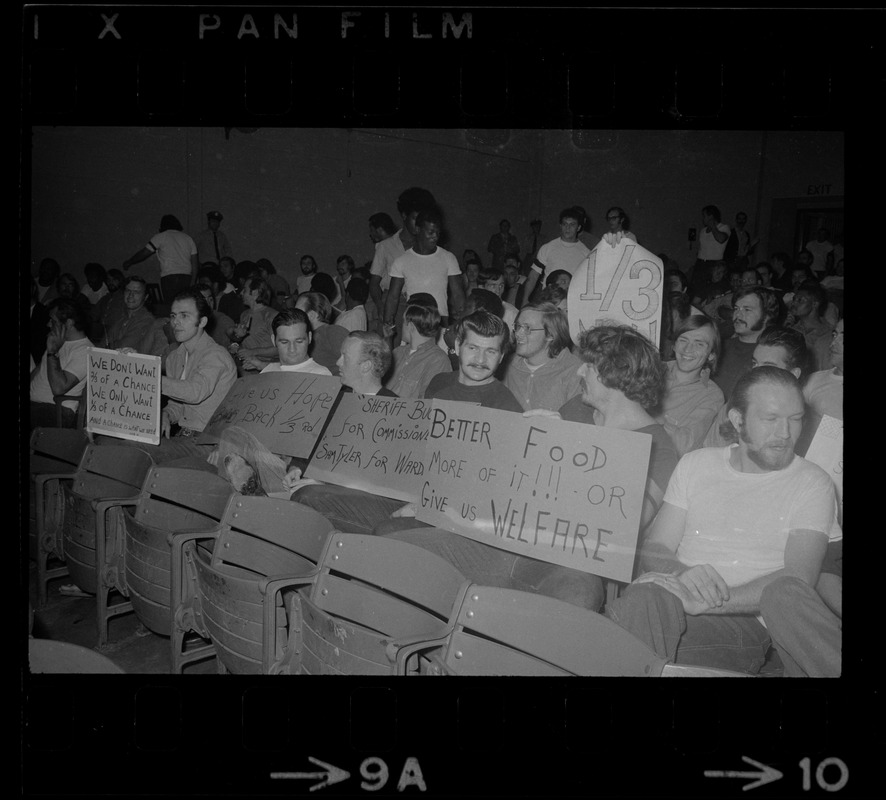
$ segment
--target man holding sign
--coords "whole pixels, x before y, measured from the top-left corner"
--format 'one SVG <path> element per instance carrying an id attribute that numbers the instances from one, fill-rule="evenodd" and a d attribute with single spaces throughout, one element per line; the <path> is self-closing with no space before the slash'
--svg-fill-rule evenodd
<path id="1" fill-rule="evenodd" d="M 739 443 L 726 448 L 707 448 L 689 453 L 682 458 L 669 484 L 664 503 L 641 552 L 640 565 L 645 572 L 606 610 L 611 618 L 643 640 L 662 657 L 684 663 L 756 673 L 763 664 L 770 644 L 770 628 L 789 675 L 839 676 L 842 638 L 840 622 L 814 591 L 829 540 L 842 537 L 835 523 L 834 484 L 823 470 L 793 453 L 802 424 L 804 405 L 799 383 L 788 371 L 762 366 L 747 373 L 737 384 L 730 400 L 729 419 L 740 435 Z"/>
<path id="2" fill-rule="evenodd" d="M 640 534 L 653 518 L 661 503 L 663 489 L 676 463 L 676 452 L 666 432 L 646 411 L 657 406 L 663 394 L 665 373 L 656 349 L 648 339 L 627 326 L 599 326 L 583 334 L 578 349 L 582 394 L 565 404 L 560 413 L 547 412 L 566 420 L 652 434 L 653 442 L 640 525 Z M 521 555 L 438 528 L 404 530 L 390 535 L 395 538 L 414 543 L 445 558 L 470 579 L 482 584 L 508 587 L 546 595 L 591 610 L 599 610 L 604 600 L 603 581 L 598 575 Z"/>

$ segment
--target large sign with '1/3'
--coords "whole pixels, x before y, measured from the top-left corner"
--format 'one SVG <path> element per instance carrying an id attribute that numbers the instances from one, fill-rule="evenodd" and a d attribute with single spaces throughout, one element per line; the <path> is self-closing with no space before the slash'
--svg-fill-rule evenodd
<path id="1" fill-rule="evenodd" d="M 567 298 L 570 333 L 576 343 L 582 331 L 601 324 L 627 324 L 640 332 L 658 347 L 661 327 L 663 278 L 663 264 L 659 258 L 630 239 L 626 237 L 613 246 L 603 238 L 576 271 L 570 285 Z"/>

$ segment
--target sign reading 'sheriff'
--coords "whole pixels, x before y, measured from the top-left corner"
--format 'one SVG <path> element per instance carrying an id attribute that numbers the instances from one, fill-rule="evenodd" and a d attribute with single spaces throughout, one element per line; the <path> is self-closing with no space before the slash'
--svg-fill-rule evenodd
<path id="1" fill-rule="evenodd" d="M 425 477 L 419 492 L 416 517 L 422 521 L 506 550 L 624 582 L 631 581 L 651 447 L 650 435 L 542 417 L 523 417 L 515 413 L 434 400 L 425 455 Z"/>

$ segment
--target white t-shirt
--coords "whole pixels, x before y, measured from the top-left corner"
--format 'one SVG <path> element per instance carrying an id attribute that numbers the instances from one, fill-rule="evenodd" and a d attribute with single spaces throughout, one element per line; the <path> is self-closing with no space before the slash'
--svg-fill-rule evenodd
<path id="1" fill-rule="evenodd" d="M 564 270 L 573 276 L 578 267 L 588 256 L 591 252 L 585 244 L 580 241 L 572 242 L 565 242 L 560 237 L 543 245 L 539 250 L 537 260 L 545 265 L 547 276 L 556 270 Z M 533 263 L 532 268 L 540 273 L 542 271 Z"/>
<path id="2" fill-rule="evenodd" d="M 81 289 L 81 293 L 89 299 L 90 303 L 94 305 L 96 303 L 103 297 L 109 294 L 109 290 L 104 283 L 98 290 L 93 291 L 87 282 Z"/>
<path id="3" fill-rule="evenodd" d="M 810 375 L 803 387 L 803 394 L 806 402 L 817 414 L 830 416 L 843 421 L 843 375 L 837 375 L 835 369 L 830 369 L 816 372 Z"/>
<path id="4" fill-rule="evenodd" d="M 260 374 L 278 372 L 298 372 L 332 376 L 329 369 L 317 363 L 309 357 L 307 360 L 296 365 L 283 365 L 279 362 L 272 362 L 262 369 Z"/>
<path id="5" fill-rule="evenodd" d="M 87 350 L 93 346 L 90 340 L 85 337 L 78 340 L 64 342 L 58 352 L 61 369 L 77 377 L 79 382 L 65 393 L 69 395 L 80 395 L 85 387 L 88 361 Z M 31 381 L 30 386 L 30 401 L 50 404 L 54 403 L 54 397 L 49 382 L 47 372 L 47 361 L 48 355 L 44 355 L 41 361 L 39 369 Z M 79 403 L 76 401 L 66 401 L 62 404 L 76 413 Z"/>
<path id="6" fill-rule="evenodd" d="M 813 261 L 810 266 L 813 272 L 818 273 L 824 273 L 826 266 L 827 254 L 834 250 L 834 246 L 830 241 L 820 242 L 816 240 L 808 241 L 805 247 L 813 256 Z"/>
<path id="7" fill-rule="evenodd" d="M 449 277 L 461 274 L 456 257 L 450 252 L 438 246 L 432 255 L 420 255 L 411 248 L 391 264 L 389 272 L 391 278 L 404 278 L 404 294 L 408 297 L 417 293 L 429 293 L 436 299 L 440 316 L 448 316 L 447 290 Z"/>
<path id="8" fill-rule="evenodd" d="M 380 286 L 382 291 L 387 291 L 390 281 L 389 270 L 394 261 L 406 252 L 400 236 L 401 229 L 394 234 L 376 244 L 374 257 L 370 270 L 370 274 L 381 277 Z"/>
<path id="9" fill-rule="evenodd" d="M 160 277 L 176 274 L 186 274 L 190 275 L 192 271 L 191 256 L 197 254 L 196 244 L 190 236 L 180 231 L 170 229 L 154 235 L 147 244 L 148 249 L 156 253 L 160 266 Z"/>
<path id="10" fill-rule="evenodd" d="M 699 237 L 699 242 L 698 259 L 705 261 L 717 261 L 722 260 L 728 242 L 728 238 L 731 231 L 730 227 L 724 223 L 718 223 L 716 227 L 718 231 L 724 233 L 728 236 L 722 243 L 717 241 L 712 233 L 709 233 L 706 228 L 702 228 Z"/>
<path id="11" fill-rule="evenodd" d="M 730 587 L 735 587 L 783 568 L 785 547 L 789 531 L 803 529 L 823 532 L 833 541 L 843 537 L 836 521 L 836 503 L 833 480 L 819 467 L 796 455 L 787 469 L 761 473 L 744 473 L 733 468 L 730 461 L 731 446 L 724 448 L 704 448 L 684 455 L 672 475 L 664 498 L 665 502 L 687 511 L 684 533 L 675 555 L 685 565 L 711 564 Z"/>
<path id="12" fill-rule="evenodd" d="M 364 305 L 360 304 L 349 310 L 342 313 L 336 318 L 335 323 L 345 328 L 350 331 L 367 331 L 367 318 Z"/>

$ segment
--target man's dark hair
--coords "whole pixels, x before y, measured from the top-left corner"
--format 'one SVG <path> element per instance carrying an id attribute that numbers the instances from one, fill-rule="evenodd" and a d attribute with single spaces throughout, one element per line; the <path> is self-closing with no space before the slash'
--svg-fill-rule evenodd
<path id="1" fill-rule="evenodd" d="M 328 323 L 331 317 L 332 307 L 330 300 L 326 295 L 319 292 L 311 291 L 300 294 L 296 302 L 300 302 L 304 300 L 306 306 L 305 313 L 312 311 L 316 313 L 320 321 Z"/>
<path id="2" fill-rule="evenodd" d="M 40 265 L 39 270 L 48 270 L 52 281 L 57 279 L 61 272 L 61 268 L 59 264 L 54 258 L 47 257 L 42 259 Z"/>
<path id="3" fill-rule="evenodd" d="M 310 288 L 311 292 L 319 292 L 325 295 L 331 303 L 335 299 L 337 292 L 335 281 L 330 274 L 322 272 L 316 272 L 312 278 Z"/>
<path id="4" fill-rule="evenodd" d="M 404 314 L 404 323 L 409 322 L 413 324 L 420 336 L 436 339 L 438 333 L 441 327 L 441 317 L 435 303 L 433 306 L 416 304 L 410 301 Z"/>
<path id="5" fill-rule="evenodd" d="M 777 323 L 780 321 L 783 311 L 783 307 L 776 293 L 767 287 L 760 285 L 756 285 L 742 288 L 733 293 L 732 302 L 733 309 L 738 301 L 742 298 L 753 294 L 757 296 L 760 302 L 764 326 Z"/>
<path id="6" fill-rule="evenodd" d="M 208 302 L 197 287 L 191 287 L 182 291 L 175 295 L 173 302 L 183 301 L 190 299 L 195 302 L 198 320 L 202 317 L 206 318 L 208 323 L 212 318 L 212 309 Z"/>
<path id="7" fill-rule="evenodd" d="M 299 309 L 287 309 L 278 313 L 273 319 L 271 323 L 272 330 L 275 336 L 277 331 L 280 327 L 291 326 L 303 323 L 309 335 L 311 330 L 311 325 L 306 313 Z"/>
<path id="8" fill-rule="evenodd" d="M 373 228 L 380 228 L 386 232 L 389 236 L 394 234 L 397 229 L 391 217 L 387 214 L 383 212 L 378 212 L 370 216 L 369 223 Z"/>
<path id="9" fill-rule="evenodd" d="M 416 218 L 415 223 L 417 228 L 422 226 L 427 223 L 431 223 L 435 224 L 439 227 L 442 227 L 442 215 L 438 208 L 432 207 L 421 210 Z"/>
<path id="10" fill-rule="evenodd" d="M 372 364 L 372 373 L 377 379 L 381 380 L 390 368 L 392 357 L 391 349 L 389 343 L 374 331 L 353 331 L 349 333 L 349 338 L 357 339 L 361 344 L 360 356 L 361 360 L 369 360 Z"/>
<path id="11" fill-rule="evenodd" d="M 777 251 L 770 254 L 769 258 L 770 262 L 777 260 L 785 266 L 786 270 L 790 271 L 791 267 L 791 259 L 788 253 L 784 251 Z"/>
<path id="12" fill-rule="evenodd" d="M 481 268 L 478 273 L 478 283 L 482 284 L 495 281 L 504 280 L 504 274 L 503 270 L 492 266 L 482 267 Z"/>
<path id="13" fill-rule="evenodd" d="M 98 278 L 103 282 L 106 278 L 107 272 L 103 266 L 96 262 L 87 262 L 84 267 L 84 273 L 87 279 L 92 275 Z"/>
<path id="14" fill-rule="evenodd" d="M 471 303 L 473 310 L 483 309 L 500 318 L 503 318 L 504 312 L 504 307 L 501 298 L 493 292 L 484 289 L 474 288 L 468 295 L 467 302 Z"/>
<path id="15" fill-rule="evenodd" d="M 269 275 L 276 275 L 276 270 L 274 266 L 270 260 L 266 258 L 260 258 L 255 262 L 257 268 L 262 269 Z"/>
<path id="16" fill-rule="evenodd" d="M 791 372 L 772 366 L 762 366 L 746 372 L 738 381 L 733 389 L 727 405 L 728 410 L 737 409 L 744 419 L 749 405 L 751 389 L 756 385 L 769 384 L 794 388 L 802 398 L 802 390 L 799 382 Z"/>
<path id="17" fill-rule="evenodd" d="M 212 284 L 224 285 L 226 282 L 219 266 L 214 264 L 207 264 L 200 267 L 197 273 L 197 278 L 198 282 L 203 278 L 208 278 Z"/>
<path id="18" fill-rule="evenodd" d="M 570 276 L 570 282 L 573 275 L 566 270 L 560 269 L 555 269 L 545 278 L 545 287 L 549 287 L 555 285 L 558 279 L 564 275 Z"/>
<path id="19" fill-rule="evenodd" d="M 772 325 L 765 328 L 756 342 L 756 346 L 782 347 L 787 355 L 787 370 L 799 368 L 801 372 L 801 381 L 808 370 L 809 362 L 809 352 L 803 335 L 799 330 L 778 325 Z"/>
<path id="20" fill-rule="evenodd" d="M 113 277 L 122 282 L 125 277 L 123 271 L 117 268 L 111 268 L 107 270 L 106 277 Z"/>
<path id="21" fill-rule="evenodd" d="M 257 291 L 256 302 L 261 305 L 266 306 L 270 305 L 273 294 L 270 286 L 265 279 L 258 277 L 247 278 L 244 288 L 248 291 Z"/>
<path id="22" fill-rule="evenodd" d="M 249 260 L 243 260 L 245 261 L 238 262 L 234 270 L 234 279 L 239 283 L 244 283 L 249 279 L 259 276 L 258 268 L 256 264 Z"/>
<path id="23" fill-rule="evenodd" d="M 68 319 L 72 321 L 74 329 L 81 333 L 85 333 L 89 324 L 87 314 L 84 308 L 80 305 L 66 298 L 59 297 L 52 300 L 46 308 L 50 312 L 55 311 L 58 319 L 63 325 Z"/>
<path id="24" fill-rule="evenodd" d="M 439 312 L 438 302 L 434 296 L 425 292 L 418 293 L 414 293 L 407 298 L 408 305 L 419 305 L 435 309 Z"/>
<path id="25" fill-rule="evenodd" d="M 299 264 L 306 259 L 311 261 L 313 268 L 315 271 L 319 268 L 315 258 L 312 255 L 306 254 L 299 259 Z"/>
<path id="26" fill-rule="evenodd" d="M 679 269 L 670 268 L 665 270 L 664 275 L 665 281 L 665 285 L 668 285 L 668 279 L 672 277 L 677 277 L 680 282 L 682 289 L 684 293 L 688 291 L 688 281 L 685 274 Z M 662 258 L 660 254 L 658 258 Z"/>
<path id="27" fill-rule="evenodd" d="M 814 312 L 817 317 L 821 317 L 827 309 L 828 299 L 826 290 L 819 284 L 817 280 L 813 279 L 804 281 L 796 290 L 795 295 L 802 292 L 810 296 L 814 304 Z"/>
<path id="28" fill-rule="evenodd" d="M 173 214 L 165 214 L 161 219 L 159 231 L 163 232 L 167 230 L 171 230 L 182 231 L 183 229 L 181 222 Z"/>
<path id="29" fill-rule="evenodd" d="M 469 330 L 479 337 L 488 338 L 499 338 L 502 355 L 506 355 L 510 342 L 510 332 L 501 317 L 491 313 L 484 309 L 480 308 L 467 315 L 463 316 L 456 325 L 455 338 L 457 343 L 464 342 Z"/>
<path id="30" fill-rule="evenodd" d="M 644 336 L 632 328 L 625 325 L 604 325 L 590 328 L 582 333 L 579 340 L 577 353 L 584 362 L 593 365 L 602 384 L 608 388 L 622 392 L 627 399 L 636 402 L 647 411 L 660 405 L 665 389 L 666 370 L 654 345 Z"/>
<path id="31" fill-rule="evenodd" d="M 702 210 L 702 214 L 704 215 L 708 214 L 713 217 L 717 224 L 721 222 L 721 215 L 720 211 L 718 207 L 714 205 L 705 205 Z"/>
<path id="32" fill-rule="evenodd" d="M 559 215 L 558 220 L 561 224 L 565 218 L 575 219 L 579 226 L 583 227 L 583 221 L 585 216 L 584 211 L 575 207 L 569 207 L 562 210 Z"/>
<path id="33" fill-rule="evenodd" d="M 428 190 L 418 187 L 411 187 L 401 193 L 397 201 L 397 208 L 398 212 L 407 216 L 416 211 L 420 212 L 424 210 L 435 206 L 436 202 L 433 196 Z"/>
<path id="34" fill-rule="evenodd" d="M 355 267 L 355 262 L 353 258 L 349 255 L 340 255 L 336 260 L 336 265 L 343 262 L 347 264 L 352 273 Z"/>
<path id="35" fill-rule="evenodd" d="M 369 293 L 368 286 L 365 281 L 355 277 L 352 277 L 345 290 L 348 296 L 359 304 L 365 303 Z"/>
<path id="36" fill-rule="evenodd" d="M 609 208 L 606 213 L 607 220 L 610 215 L 614 212 L 616 212 L 620 215 L 622 229 L 626 231 L 629 230 L 630 221 L 625 211 L 620 207 L 614 207 Z"/>

